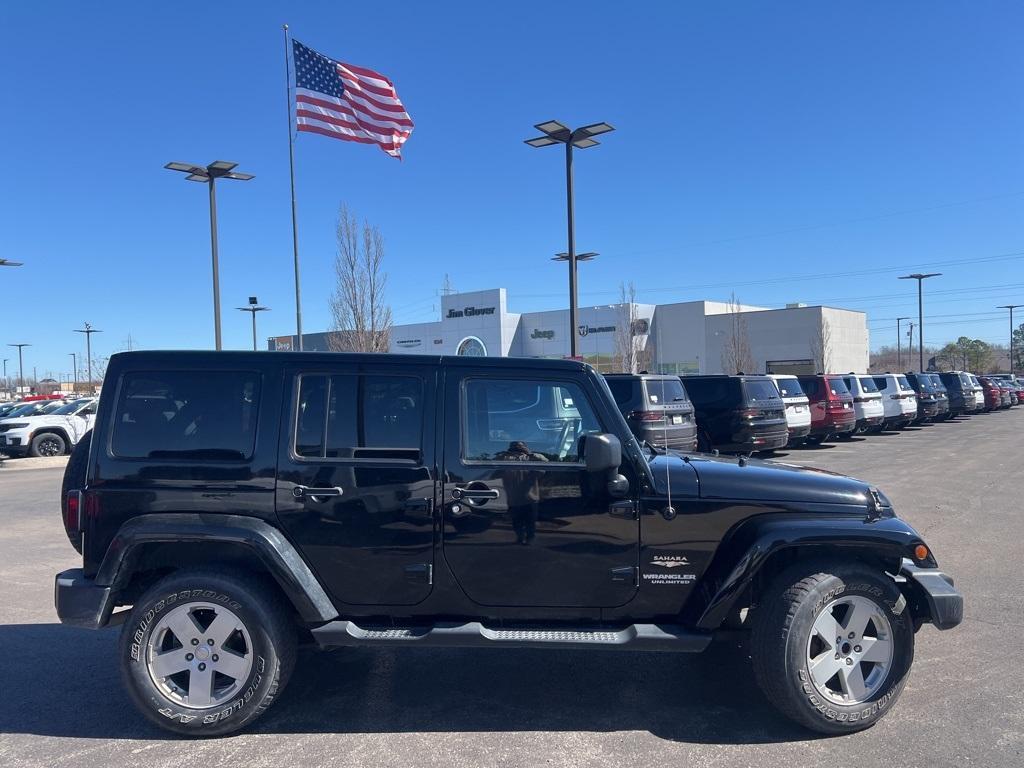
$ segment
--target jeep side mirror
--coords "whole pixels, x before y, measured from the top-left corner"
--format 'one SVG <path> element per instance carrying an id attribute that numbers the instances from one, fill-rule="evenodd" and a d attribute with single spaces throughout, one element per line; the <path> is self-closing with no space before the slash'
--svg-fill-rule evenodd
<path id="1" fill-rule="evenodd" d="M 622 460 L 622 451 L 620 439 L 613 434 L 603 434 L 588 434 L 584 436 L 583 443 L 584 459 L 588 473 L 603 474 L 607 475 L 607 491 L 609 495 L 618 498 L 626 495 L 629 490 L 629 484 L 627 479 L 617 472 Z"/>

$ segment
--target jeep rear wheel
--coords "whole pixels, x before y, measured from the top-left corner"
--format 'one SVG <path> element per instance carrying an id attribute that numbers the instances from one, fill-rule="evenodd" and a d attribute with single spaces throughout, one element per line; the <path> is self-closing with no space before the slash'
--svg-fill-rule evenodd
<path id="1" fill-rule="evenodd" d="M 46 457 L 59 456 L 63 455 L 66 451 L 67 444 L 63 437 L 59 434 L 50 432 L 46 432 L 37 435 L 33 438 L 30 444 L 29 454 L 34 457 L 38 457 L 42 456 Z"/>
<path id="2" fill-rule="evenodd" d="M 220 735 L 241 729 L 265 711 L 284 687 L 294 664 L 296 635 L 286 606 L 273 583 L 261 577 L 219 570 L 198 570 L 174 573 L 154 585 L 134 606 L 121 634 L 120 650 L 123 680 L 132 700 L 148 719 L 167 730 L 192 735 Z"/>
<path id="3" fill-rule="evenodd" d="M 914 634 L 905 599 L 893 581 L 880 572 L 858 564 L 832 564 L 808 575 L 806 568 L 787 571 L 769 588 L 757 617 L 752 639 L 755 675 L 764 693 L 785 715 L 809 728 L 827 734 L 849 733 L 871 726 L 893 706 L 904 686 L 913 661 Z"/>

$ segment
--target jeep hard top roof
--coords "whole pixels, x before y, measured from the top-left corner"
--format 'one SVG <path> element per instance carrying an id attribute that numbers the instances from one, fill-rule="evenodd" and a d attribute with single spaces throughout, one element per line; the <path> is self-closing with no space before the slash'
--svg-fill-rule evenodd
<path id="1" fill-rule="evenodd" d="M 136 351 L 115 353 L 109 360 L 112 367 L 127 364 L 133 366 L 150 364 L 191 366 L 219 362 L 228 362 L 238 365 L 263 365 L 274 363 L 299 366 L 348 364 L 391 365 L 443 365 L 448 367 L 501 368 L 525 368 L 538 370 L 575 372 L 593 370 L 589 364 L 576 360 L 537 358 L 445 356 L 379 353 L 265 351 L 168 350 L 164 351 Z"/>

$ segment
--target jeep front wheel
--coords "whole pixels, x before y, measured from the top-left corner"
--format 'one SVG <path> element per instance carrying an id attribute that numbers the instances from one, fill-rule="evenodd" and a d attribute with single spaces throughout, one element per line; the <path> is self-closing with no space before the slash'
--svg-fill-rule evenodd
<path id="1" fill-rule="evenodd" d="M 272 582 L 226 571 L 197 570 L 175 573 L 158 582 L 134 605 L 122 631 L 120 649 L 123 681 L 134 703 L 148 719 L 167 730 L 190 735 L 220 735 L 241 729 L 265 711 L 282 690 L 294 665 L 296 637 L 287 608 Z"/>
<path id="2" fill-rule="evenodd" d="M 779 578 L 765 596 L 752 636 L 755 675 L 764 693 L 785 715 L 813 730 L 829 734 L 849 733 L 869 727 L 894 705 L 905 684 L 914 658 L 914 632 L 905 599 L 891 578 L 864 566 L 835 564 L 808 575 L 806 569 L 791 570 Z"/>

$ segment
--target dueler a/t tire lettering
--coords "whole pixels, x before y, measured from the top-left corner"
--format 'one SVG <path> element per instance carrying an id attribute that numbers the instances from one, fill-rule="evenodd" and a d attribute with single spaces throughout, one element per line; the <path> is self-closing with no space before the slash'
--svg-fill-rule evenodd
<path id="1" fill-rule="evenodd" d="M 857 563 L 817 563 L 816 566 L 798 565 L 781 574 L 763 595 L 751 638 L 755 678 L 766 696 L 784 715 L 811 729 L 828 735 L 859 731 L 873 725 L 895 704 L 908 678 L 914 655 L 914 628 L 906 602 L 896 584 L 882 572 Z M 870 697 L 858 703 L 843 704 L 823 696 L 811 682 L 808 655 L 808 641 L 814 622 L 824 608 L 835 600 L 844 597 L 866 598 L 878 606 L 891 628 L 893 656 L 885 677 Z"/>
<path id="2" fill-rule="evenodd" d="M 263 576 L 227 570 L 205 568 L 174 573 L 158 582 L 134 605 L 121 633 L 119 649 L 122 680 L 132 701 L 151 722 L 169 731 L 194 736 L 215 736 L 237 731 L 250 723 L 268 708 L 284 688 L 295 663 L 296 634 L 287 605 L 272 581 Z M 246 679 L 239 683 L 237 694 L 214 707 L 193 708 L 172 699 L 157 687 L 147 667 L 147 646 L 153 631 L 167 612 L 189 603 L 221 605 L 231 611 L 244 625 L 251 642 L 252 665 Z"/>

